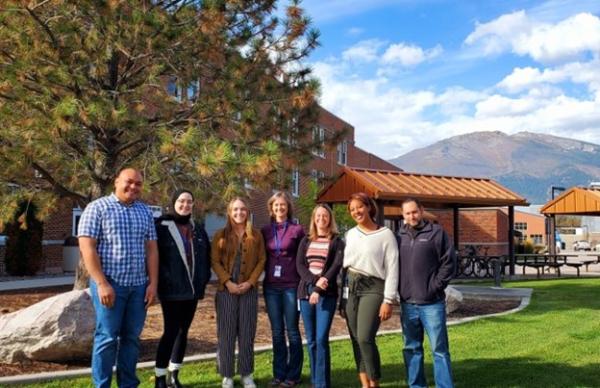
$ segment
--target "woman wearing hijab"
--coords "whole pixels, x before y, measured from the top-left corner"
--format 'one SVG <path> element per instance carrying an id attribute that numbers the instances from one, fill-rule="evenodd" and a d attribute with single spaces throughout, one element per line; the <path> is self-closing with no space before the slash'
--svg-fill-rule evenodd
<path id="1" fill-rule="evenodd" d="M 164 320 L 164 330 L 157 349 L 155 372 L 155 388 L 169 387 L 178 388 L 182 387 L 177 376 L 184 357 L 187 341 L 188 331 L 195 314 L 198 300 L 203 298 L 206 285 L 210 278 L 210 246 L 207 234 L 202 224 L 194 222 L 191 217 L 194 205 L 194 197 L 190 190 L 178 190 L 172 195 L 171 212 L 157 219 L 156 226 L 159 255 L 159 271 L 158 292 Z"/>

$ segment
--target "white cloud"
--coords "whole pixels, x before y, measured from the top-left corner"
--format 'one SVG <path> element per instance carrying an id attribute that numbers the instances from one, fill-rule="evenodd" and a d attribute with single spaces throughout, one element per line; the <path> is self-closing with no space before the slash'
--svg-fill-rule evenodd
<path id="1" fill-rule="evenodd" d="M 407 90 L 397 86 L 393 78 L 377 76 L 362 79 L 352 74 L 341 60 L 315 63 L 315 74 L 321 79 L 323 92 L 321 100 L 322 105 L 355 126 L 357 145 L 384 158 L 391 158 L 448 137 L 478 131 L 502 131 L 510 134 L 522 131 L 529 131 L 585 140 L 600 144 L 600 88 L 593 93 L 568 97 L 561 88 L 546 83 L 552 80 L 557 82 L 567 76 L 561 74 L 569 72 L 569 79 L 573 81 L 578 73 L 582 83 L 588 82 L 596 74 L 591 69 L 599 64 L 569 64 L 556 69 L 549 69 L 545 76 L 543 70 L 532 68 L 512 72 L 527 82 L 520 82 L 524 87 L 513 81 L 513 87 L 525 93 L 512 97 L 499 87 L 494 90 L 472 90 L 457 86 L 438 92 L 427 90 Z M 543 77 L 545 82 L 529 82 L 528 80 Z M 509 76 L 499 83 L 508 85 Z M 584 67 L 588 70 L 579 72 Z"/>
<path id="2" fill-rule="evenodd" d="M 600 59 L 596 59 L 588 62 L 574 62 L 553 68 L 540 69 L 531 67 L 519 68 L 515 68 L 512 73 L 507 76 L 497 84 L 498 87 L 510 93 L 516 93 L 548 84 L 557 84 L 565 82 L 570 82 L 587 86 L 590 91 L 596 91 L 600 90 Z"/>
<path id="3" fill-rule="evenodd" d="M 351 27 L 353 28 L 349 28 L 346 32 L 347 35 L 352 36 L 358 36 L 364 33 L 364 28 L 356 27 Z"/>
<path id="4" fill-rule="evenodd" d="M 468 45 L 479 44 L 484 55 L 498 54 L 510 50 L 514 38 L 526 34 L 532 30 L 531 22 L 523 10 L 509 14 L 506 14 L 488 23 L 477 23 L 474 31 L 468 35 L 464 42 Z"/>
<path id="5" fill-rule="evenodd" d="M 388 45 L 384 41 L 377 39 L 370 39 L 360 41 L 354 45 L 342 52 L 342 60 L 357 63 L 377 63 L 384 67 L 379 70 L 380 74 L 392 74 L 396 72 L 394 66 L 399 66 L 408 68 L 413 67 L 423 62 L 428 61 L 442 54 L 443 48 L 439 44 L 432 48 L 428 49 L 424 49 L 414 44 L 402 42 Z M 387 45 L 382 54 L 380 50 Z"/>
<path id="6" fill-rule="evenodd" d="M 342 53 L 342 57 L 344 60 L 356 62 L 373 62 L 378 60 L 378 51 L 380 47 L 385 43 L 377 39 L 370 39 L 368 40 L 364 40 L 359 42 L 353 46 L 347 49 Z"/>
<path id="7" fill-rule="evenodd" d="M 600 18 L 589 13 L 580 13 L 553 24 L 541 22 L 528 16 L 525 11 L 519 11 L 503 15 L 488 23 L 477 23 L 475 30 L 465 38 L 465 45 L 477 47 L 483 56 L 503 53 L 509 51 L 522 56 L 529 56 L 535 60 L 542 63 L 556 62 L 574 59 L 586 53 L 590 53 L 597 56 L 600 52 Z"/>
<path id="8" fill-rule="evenodd" d="M 381 59 L 382 63 L 387 64 L 399 64 L 406 67 L 411 67 L 419 64 L 423 62 L 434 58 L 440 55 L 443 51 L 442 47 L 438 45 L 433 48 L 425 50 L 418 46 L 401 42 L 402 43 L 393 44 L 388 47 Z"/>

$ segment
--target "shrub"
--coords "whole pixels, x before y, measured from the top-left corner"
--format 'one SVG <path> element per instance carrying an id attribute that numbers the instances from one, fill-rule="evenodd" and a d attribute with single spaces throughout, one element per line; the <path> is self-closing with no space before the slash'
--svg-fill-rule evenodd
<path id="1" fill-rule="evenodd" d="M 8 238 L 6 246 L 5 259 L 6 270 L 9 274 L 14 276 L 33 275 L 41 269 L 42 265 L 42 245 L 43 223 L 36 218 L 36 207 L 32 202 L 28 201 L 21 202 L 10 223 L 6 225 L 5 232 Z"/>
<path id="2" fill-rule="evenodd" d="M 532 241 L 533 240 L 527 239 L 523 244 L 523 249 L 525 254 L 533 254 L 534 252 L 534 245 Z"/>

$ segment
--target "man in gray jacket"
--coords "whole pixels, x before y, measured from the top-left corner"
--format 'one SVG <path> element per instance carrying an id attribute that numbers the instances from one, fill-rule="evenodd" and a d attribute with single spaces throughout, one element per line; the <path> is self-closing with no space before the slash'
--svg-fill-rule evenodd
<path id="1" fill-rule="evenodd" d="M 404 344 L 403 353 L 409 387 L 427 387 L 423 363 L 423 335 L 425 330 L 429 339 L 433 354 L 435 383 L 437 387 L 454 387 L 453 383 L 446 322 L 445 301 L 445 289 L 455 272 L 456 260 L 454 248 L 447 234 L 439 225 L 431 223 L 423 218 L 424 209 L 417 199 L 407 199 L 401 204 L 404 223 L 399 233 L 400 278 L 399 291 L 401 302 L 401 316 Z"/>

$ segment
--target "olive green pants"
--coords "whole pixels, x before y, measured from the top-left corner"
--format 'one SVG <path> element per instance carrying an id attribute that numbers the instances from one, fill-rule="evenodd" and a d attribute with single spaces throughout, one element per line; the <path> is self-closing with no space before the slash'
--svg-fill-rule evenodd
<path id="1" fill-rule="evenodd" d="M 356 365 L 358 372 L 362 373 L 366 373 L 370 380 L 379 380 L 381 376 L 381 366 L 380 357 L 376 342 L 376 335 L 380 325 L 379 310 L 383 301 L 384 281 L 377 278 L 365 276 L 348 271 L 348 300 L 346 304 L 346 311 L 347 325 L 350 333 Z"/>

